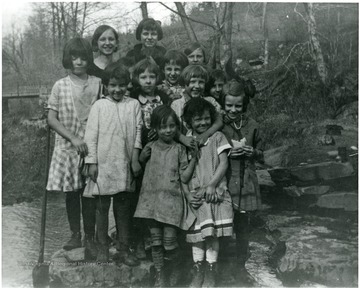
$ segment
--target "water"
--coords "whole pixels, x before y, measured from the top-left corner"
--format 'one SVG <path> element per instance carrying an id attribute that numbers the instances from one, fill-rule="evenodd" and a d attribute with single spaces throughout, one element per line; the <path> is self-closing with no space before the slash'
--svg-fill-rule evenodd
<path id="1" fill-rule="evenodd" d="M 41 207 L 41 198 L 31 203 L 25 203 L 2 207 L 3 219 L 2 227 L 3 231 L 2 245 L 2 273 L 3 287 L 32 287 L 32 270 L 38 259 L 40 231 Z M 284 211 L 283 212 L 268 210 L 267 218 L 278 228 L 282 231 L 282 235 L 289 249 L 298 242 L 305 243 L 306 239 L 321 238 L 326 242 L 338 244 L 339 249 L 343 246 L 353 253 L 357 253 L 357 227 L 355 223 L 344 228 L 340 231 L 332 218 L 309 215 L 303 213 Z M 45 256 L 45 261 L 49 261 L 53 253 L 61 248 L 63 244 L 68 238 L 70 234 L 66 215 L 64 195 L 60 193 L 49 193 L 47 209 L 48 213 L 46 225 Z M 246 265 L 249 272 L 255 279 L 260 287 L 281 287 L 285 286 L 278 278 L 273 268 L 269 267 L 267 260 L 267 252 L 270 246 L 262 241 L 251 242 L 251 256 Z M 321 287 L 318 283 L 308 282 L 304 287 Z M 319 254 L 329 254 L 329 247 L 324 245 L 323 252 L 316 250 Z M 306 257 L 312 257 L 310 251 Z M 343 261 L 339 255 L 339 261 Z"/>

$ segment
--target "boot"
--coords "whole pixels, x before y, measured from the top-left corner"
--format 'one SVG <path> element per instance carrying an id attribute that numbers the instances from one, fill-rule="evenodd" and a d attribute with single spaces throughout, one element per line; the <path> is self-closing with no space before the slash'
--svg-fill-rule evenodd
<path id="1" fill-rule="evenodd" d="M 128 266 L 138 266 L 140 263 L 138 259 L 133 255 L 129 248 L 123 247 L 121 247 L 118 251 L 117 260 L 118 260 Z"/>
<path id="2" fill-rule="evenodd" d="M 102 263 L 110 262 L 109 261 L 109 249 L 107 245 L 101 245 L 100 243 L 97 253 L 96 261 Z"/>
<path id="3" fill-rule="evenodd" d="M 155 274 L 155 278 L 154 287 L 167 287 L 165 274 L 164 272 L 164 268 L 159 269 L 161 270 L 156 270 Z"/>
<path id="4" fill-rule="evenodd" d="M 77 233 L 72 233 L 70 240 L 63 246 L 64 251 L 65 250 L 70 250 L 82 247 L 81 238 L 81 233 L 79 232 L 75 232 Z"/>
<path id="5" fill-rule="evenodd" d="M 217 266 L 216 263 L 210 263 L 206 262 L 205 274 L 204 279 L 202 286 L 203 287 L 215 287 L 216 283 Z"/>
<path id="6" fill-rule="evenodd" d="M 182 271 L 181 267 L 181 263 L 180 254 L 179 248 L 175 248 L 175 249 L 168 251 L 165 252 L 165 256 L 164 259 L 166 264 L 165 265 L 167 271 L 169 286 L 172 287 L 176 286 L 181 276 L 181 271 Z"/>
<path id="7" fill-rule="evenodd" d="M 142 260 L 146 259 L 147 256 L 145 250 L 144 242 L 143 241 L 139 241 L 141 242 L 137 243 L 135 250 L 135 256 L 138 258 L 136 259 Z"/>
<path id="8" fill-rule="evenodd" d="M 202 286 L 204 279 L 204 263 L 202 262 L 196 262 L 193 267 L 193 277 L 189 287 L 193 288 L 197 288 L 202 287 Z"/>
<path id="9" fill-rule="evenodd" d="M 93 260 L 97 258 L 97 255 L 98 253 L 96 245 L 94 241 L 94 237 L 93 235 L 85 234 L 84 242 L 85 252 L 85 259 Z"/>

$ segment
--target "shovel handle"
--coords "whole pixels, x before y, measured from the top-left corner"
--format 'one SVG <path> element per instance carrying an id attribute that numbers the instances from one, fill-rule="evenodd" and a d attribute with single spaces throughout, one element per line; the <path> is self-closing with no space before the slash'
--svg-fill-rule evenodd
<path id="1" fill-rule="evenodd" d="M 41 216 L 41 220 L 40 241 L 40 248 L 39 253 L 38 264 L 42 264 L 44 261 L 45 236 L 46 217 L 47 201 L 47 192 L 46 187 L 48 179 L 50 162 L 50 140 L 51 132 L 50 127 L 47 123 L 46 147 L 46 161 L 45 170 L 46 168 L 45 175 L 45 183 L 42 202 Z"/>

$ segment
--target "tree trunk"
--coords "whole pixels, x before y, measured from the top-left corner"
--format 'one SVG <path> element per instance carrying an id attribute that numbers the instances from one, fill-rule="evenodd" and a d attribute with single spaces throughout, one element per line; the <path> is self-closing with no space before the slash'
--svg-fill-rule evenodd
<path id="1" fill-rule="evenodd" d="M 232 53 L 231 42 L 232 38 L 233 18 L 233 8 L 235 3 L 233 2 L 226 2 L 226 12 L 224 20 L 225 28 L 225 30 L 223 34 L 223 48 L 224 54 L 221 61 L 222 65 L 226 65 L 225 64 L 228 60 L 232 58 Z"/>
<path id="2" fill-rule="evenodd" d="M 183 6 L 180 2 L 175 2 L 178 12 L 179 13 L 184 26 L 188 36 L 191 42 L 197 42 L 197 38 L 195 33 L 193 29 L 191 24 L 186 15 L 185 10 Z"/>
<path id="3" fill-rule="evenodd" d="M 320 43 L 317 37 L 316 32 L 316 23 L 314 15 L 313 7 L 313 3 L 304 3 L 305 9 L 307 13 L 307 18 L 308 30 L 311 44 L 314 56 L 314 59 L 316 63 L 318 73 L 323 84 L 326 85 L 327 77 L 327 70 L 324 59 Z"/>
<path id="4" fill-rule="evenodd" d="M 140 6 L 142 14 L 142 18 L 145 19 L 149 18 L 148 17 L 147 2 L 141 2 Z"/>
<path id="5" fill-rule="evenodd" d="M 84 10 L 83 14 L 82 25 L 80 31 L 80 37 L 82 37 L 85 29 L 85 22 L 87 14 L 87 2 L 84 2 Z"/>
<path id="6" fill-rule="evenodd" d="M 269 41 L 268 37 L 267 18 L 267 2 L 264 2 L 263 5 L 263 11 L 262 24 L 262 28 L 264 39 L 264 66 L 266 67 L 268 64 L 269 53 L 268 52 L 268 45 Z"/>

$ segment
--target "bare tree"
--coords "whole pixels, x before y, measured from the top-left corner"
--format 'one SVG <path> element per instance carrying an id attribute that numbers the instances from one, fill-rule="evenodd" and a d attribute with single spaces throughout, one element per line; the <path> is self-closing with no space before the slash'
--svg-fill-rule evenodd
<path id="1" fill-rule="evenodd" d="M 264 65 L 266 68 L 268 64 L 269 54 L 268 48 L 269 42 L 268 34 L 267 19 L 267 2 L 264 2 L 263 5 L 262 24 L 262 28 L 264 39 Z"/>
<path id="2" fill-rule="evenodd" d="M 178 13 L 180 16 L 186 31 L 189 38 L 191 42 L 197 42 L 197 38 L 189 19 L 186 14 L 185 10 L 183 6 L 180 2 L 175 2 L 176 8 L 177 6 Z"/>
<path id="3" fill-rule="evenodd" d="M 144 19 L 148 18 L 147 2 L 141 2 L 140 7 L 142 14 L 142 18 Z"/>
<path id="4" fill-rule="evenodd" d="M 312 49 L 312 55 L 316 63 L 318 73 L 323 84 L 326 84 L 327 80 L 327 70 L 322 51 L 320 43 L 317 37 L 316 29 L 316 23 L 314 15 L 314 8 L 313 3 L 304 3 L 305 10 L 307 14 L 307 22 L 310 41 Z"/>

